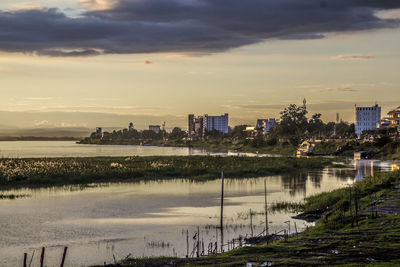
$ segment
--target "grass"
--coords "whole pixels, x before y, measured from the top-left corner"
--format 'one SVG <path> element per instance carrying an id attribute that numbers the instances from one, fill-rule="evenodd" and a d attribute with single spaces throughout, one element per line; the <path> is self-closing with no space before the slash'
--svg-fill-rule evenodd
<path id="1" fill-rule="evenodd" d="M 280 241 L 267 245 L 243 247 L 215 256 L 190 259 L 178 258 L 166 258 L 126 259 L 119 264 L 124 266 L 244 266 L 248 261 L 260 265 L 265 262 L 273 262 L 273 266 L 364 266 L 368 264 L 372 266 L 400 266 L 400 171 L 391 173 L 387 173 L 367 178 L 351 187 L 352 193 L 350 198 L 350 188 L 339 189 L 307 198 L 304 207 L 305 213 L 312 213 L 318 215 L 318 220 L 314 226 L 295 237 Z M 371 200 L 377 200 L 377 206 L 371 205 Z M 357 216 L 354 215 L 357 209 Z M 290 207 L 289 203 L 286 207 Z"/>
<path id="2" fill-rule="evenodd" d="M 125 182 L 161 179 L 184 178 L 195 180 L 219 179 L 223 170 L 226 178 L 257 177 L 303 171 L 314 169 L 321 169 L 331 164 L 335 159 L 321 158 L 289 158 L 281 157 L 277 158 L 259 157 L 229 157 L 207 156 L 163 156 L 141 157 L 129 157 L 62 158 L 24 159 L 0 159 L 0 188 L 45 186 L 94 183 L 105 182 Z"/>

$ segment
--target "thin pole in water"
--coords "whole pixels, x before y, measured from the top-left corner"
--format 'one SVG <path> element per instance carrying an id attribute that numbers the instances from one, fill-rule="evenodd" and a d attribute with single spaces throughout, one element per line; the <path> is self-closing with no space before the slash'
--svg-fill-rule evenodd
<path id="1" fill-rule="evenodd" d="M 222 170 L 221 175 L 221 194 L 221 207 L 220 222 L 221 240 L 221 252 L 223 252 L 223 215 L 224 197 L 224 174 Z"/>
<path id="2" fill-rule="evenodd" d="M 44 263 L 45 251 L 45 247 L 42 247 L 42 250 L 40 260 L 40 267 L 43 267 Z"/>
<path id="3" fill-rule="evenodd" d="M 26 267 L 27 267 L 27 253 L 24 253 L 24 261 L 23 266 Z"/>
<path id="4" fill-rule="evenodd" d="M 253 231 L 252 216 L 252 212 L 250 208 L 250 223 L 251 233 L 251 237 L 253 237 Z"/>
<path id="5" fill-rule="evenodd" d="M 186 232 L 187 235 L 186 236 L 187 250 L 186 258 L 190 257 L 189 256 L 189 240 L 188 229 Z"/>
<path id="6" fill-rule="evenodd" d="M 65 260 L 67 252 L 68 247 L 64 247 L 64 250 L 61 263 L 60 266 L 61 267 L 65 266 L 64 265 Z"/>
<path id="7" fill-rule="evenodd" d="M 266 234 L 264 235 L 268 236 L 269 233 L 268 232 L 269 229 L 268 224 L 268 214 L 267 197 L 266 180 L 264 180 L 264 188 L 265 204 L 265 232 Z"/>

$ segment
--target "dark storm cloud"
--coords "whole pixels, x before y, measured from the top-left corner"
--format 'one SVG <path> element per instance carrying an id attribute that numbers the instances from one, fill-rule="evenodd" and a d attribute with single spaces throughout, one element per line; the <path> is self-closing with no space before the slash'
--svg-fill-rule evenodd
<path id="1" fill-rule="evenodd" d="M 69 17 L 55 9 L 28 10 L 11 12 L 0 12 L 0 51 L 34 53 L 55 56 L 87 56 L 105 53 L 183 52 L 188 53 L 209 53 L 222 51 L 270 39 L 310 39 L 323 38 L 325 33 L 357 31 L 393 27 L 399 26 L 399 20 L 378 18 L 375 11 L 400 8 L 400 0 L 250 0 L 246 1 L 240 0 L 118 0 L 106 10 L 97 10 L 89 11 L 76 18 Z"/>

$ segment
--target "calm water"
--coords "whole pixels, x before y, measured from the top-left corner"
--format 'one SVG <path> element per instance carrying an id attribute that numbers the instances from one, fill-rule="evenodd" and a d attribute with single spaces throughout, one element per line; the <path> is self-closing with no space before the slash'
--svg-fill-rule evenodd
<path id="1" fill-rule="evenodd" d="M 39 266 L 40 247 L 46 246 L 46 266 L 55 266 L 59 264 L 64 246 L 69 246 L 66 266 L 83 266 L 113 262 L 113 255 L 119 260 L 130 254 L 137 257 L 162 255 L 171 256 L 175 253 L 179 256 L 186 256 L 186 230 L 189 230 L 190 252 L 193 248 L 193 236 L 199 225 L 200 235 L 207 248 L 209 242 L 216 242 L 216 231 L 214 227 L 219 222 L 220 184 L 218 180 L 199 183 L 176 179 L 177 180 L 105 185 L 81 190 L 72 187 L 32 190 L 14 190 L 6 193 L 30 194 L 32 198 L 12 200 L 0 200 L 0 266 L 22 266 L 23 253 L 27 252 L 30 257 L 35 250 L 32 266 Z M 364 176 L 376 172 L 389 170 L 391 166 L 389 162 L 369 161 L 359 161 L 347 168 L 339 169 L 328 168 L 303 174 L 267 177 L 258 179 L 227 179 L 225 186 L 225 201 L 224 220 L 227 225 L 224 235 L 225 240 L 243 235 L 250 234 L 249 221 L 249 210 L 262 213 L 264 209 L 263 183 L 266 178 L 269 203 L 280 201 L 299 201 L 310 195 L 345 186 Z M 269 226 L 271 231 L 279 231 L 288 227 L 284 222 L 290 219 L 292 232 L 295 222 L 299 231 L 305 228 L 307 224 L 299 220 L 293 220 L 290 213 L 281 212 L 269 215 Z M 263 214 L 253 216 L 254 234 L 261 233 L 265 227 Z"/>
<path id="2" fill-rule="evenodd" d="M 210 153 L 205 150 L 182 147 L 166 147 L 144 146 L 116 145 L 92 145 L 78 144 L 74 141 L 0 141 L 0 157 L 5 158 L 28 158 L 51 157 L 83 157 L 106 156 L 153 156 L 158 155 L 162 156 L 177 155 L 204 155 L 208 154 L 219 155 L 238 155 L 238 153 Z M 249 153 L 239 153 L 243 155 L 253 156 L 255 154 Z"/>

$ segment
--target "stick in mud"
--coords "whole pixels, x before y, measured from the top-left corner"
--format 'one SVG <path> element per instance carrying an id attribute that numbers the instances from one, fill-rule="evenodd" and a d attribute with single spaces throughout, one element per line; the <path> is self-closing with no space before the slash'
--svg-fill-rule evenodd
<path id="1" fill-rule="evenodd" d="M 43 267 L 44 263 L 45 251 L 45 247 L 42 247 L 42 250 L 40 260 L 40 267 Z"/>
<path id="2" fill-rule="evenodd" d="M 30 260 L 29 267 L 31 267 L 31 266 L 36 249 L 35 251 L 34 249 Z"/>
<path id="3" fill-rule="evenodd" d="M 27 267 L 27 253 L 24 253 L 24 261 L 23 266 L 26 267 Z"/>
<path id="4" fill-rule="evenodd" d="M 252 212 L 250 208 L 250 222 L 251 236 L 251 237 L 255 236 L 253 235 L 253 231 L 252 216 Z"/>
<path id="5" fill-rule="evenodd" d="M 268 215 L 267 198 L 267 193 L 266 184 L 266 180 L 264 180 L 264 188 L 265 204 L 265 236 L 267 237 L 269 233 L 268 232 L 269 229 L 268 224 Z"/>
<path id="6" fill-rule="evenodd" d="M 221 187 L 221 209 L 220 222 L 221 240 L 221 252 L 223 252 L 223 242 L 224 244 L 223 237 L 223 215 L 224 197 L 224 174 L 222 170 L 221 174 L 221 178 L 222 182 Z"/>
<path id="7" fill-rule="evenodd" d="M 187 233 L 186 238 L 187 249 L 186 258 L 190 257 L 189 256 L 189 240 L 188 229 L 186 232 L 186 235 Z"/>
<path id="8" fill-rule="evenodd" d="M 61 263 L 60 266 L 61 267 L 65 266 L 64 265 L 65 260 L 67 252 L 68 247 L 64 247 L 64 250 Z"/>

